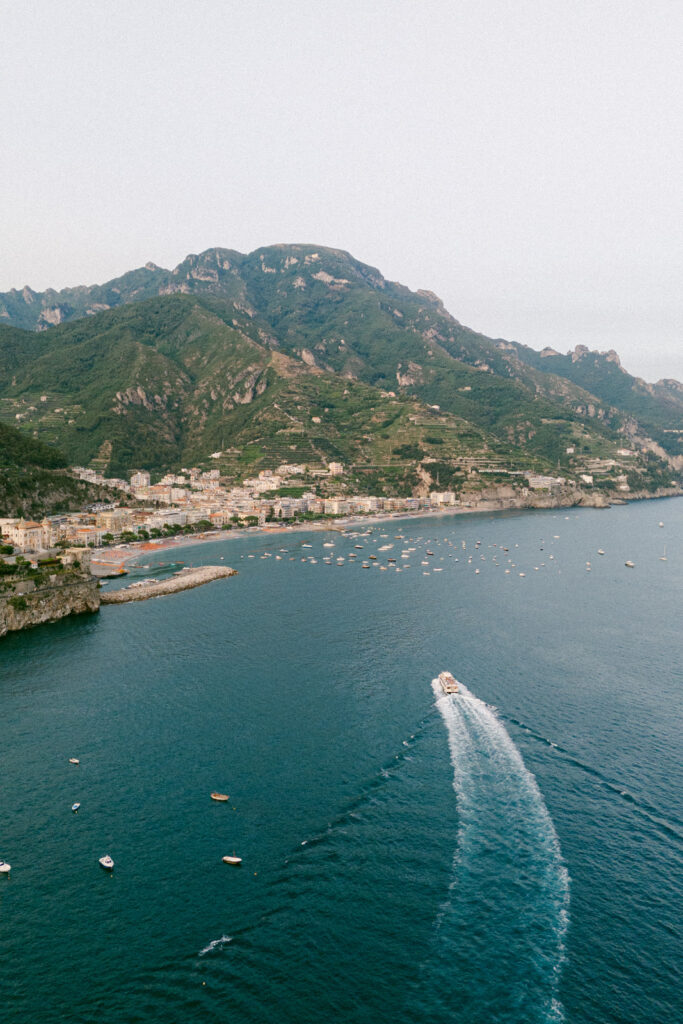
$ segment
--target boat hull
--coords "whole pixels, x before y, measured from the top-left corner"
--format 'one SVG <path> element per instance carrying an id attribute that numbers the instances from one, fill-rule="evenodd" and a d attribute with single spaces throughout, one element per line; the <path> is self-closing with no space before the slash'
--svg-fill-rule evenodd
<path id="1" fill-rule="evenodd" d="M 443 691 L 447 695 L 455 694 L 459 693 L 459 686 L 457 680 L 448 672 L 443 672 L 438 675 L 437 680 Z"/>

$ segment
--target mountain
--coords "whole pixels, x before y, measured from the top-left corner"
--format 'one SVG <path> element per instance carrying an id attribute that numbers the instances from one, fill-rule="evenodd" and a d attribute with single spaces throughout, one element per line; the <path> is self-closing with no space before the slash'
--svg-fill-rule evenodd
<path id="1" fill-rule="evenodd" d="M 0 417 L 60 446 L 72 462 L 100 464 L 119 475 L 133 468 L 160 470 L 200 462 L 221 450 L 221 470 L 233 479 L 280 461 L 322 464 L 333 458 L 349 466 L 358 489 L 385 487 L 410 490 L 426 479 L 445 481 L 474 461 L 501 468 L 575 474 L 590 460 L 616 458 L 620 446 L 633 445 L 641 451 L 625 466 L 635 482 L 653 486 L 669 478 L 680 448 L 681 411 L 674 382 L 649 392 L 615 376 L 610 389 L 598 373 L 580 375 L 569 357 L 550 358 L 510 342 L 490 339 L 459 324 L 430 291 L 412 292 L 344 252 L 307 245 L 279 245 L 245 255 L 221 248 L 188 257 L 171 272 L 150 264 L 104 285 L 38 293 L 13 291 L 0 296 L 0 313 L 7 326 L 0 328 Z"/>
<path id="2" fill-rule="evenodd" d="M 597 396 L 604 402 L 628 414 L 671 455 L 681 454 L 681 432 L 673 427 L 683 419 L 683 384 L 671 379 L 660 380 L 653 385 L 632 376 L 622 367 L 617 353 L 613 350 L 602 352 L 592 351 L 581 344 L 564 356 L 549 347 L 539 352 L 518 343 L 499 343 L 508 350 L 512 346 L 517 357 L 526 364 L 569 380 Z"/>
<path id="3" fill-rule="evenodd" d="M 58 450 L 32 438 L 15 428 L 0 422 L 0 516 L 23 516 L 41 517 L 46 514 L 82 508 L 88 502 L 102 497 L 111 498 L 109 490 L 95 487 L 73 478 L 64 469 L 67 463 L 65 456 Z"/>

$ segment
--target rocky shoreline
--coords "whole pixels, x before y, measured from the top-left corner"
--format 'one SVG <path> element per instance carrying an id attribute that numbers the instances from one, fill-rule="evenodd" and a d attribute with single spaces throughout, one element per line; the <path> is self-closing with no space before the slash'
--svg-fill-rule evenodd
<path id="1" fill-rule="evenodd" d="M 131 602 L 142 601 L 155 597 L 172 594 L 197 587 L 209 582 L 238 574 L 236 570 L 226 566 L 201 566 L 194 568 L 185 568 L 171 578 L 160 581 L 146 581 L 115 591 L 101 594 L 100 601 L 101 605 L 121 604 Z"/>
<path id="2" fill-rule="evenodd" d="M 100 595 L 95 577 L 83 574 L 81 578 L 53 584 L 47 587 L 22 592 L 18 595 L 3 596 L 0 600 L 0 637 L 10 632 L 19 631 L 50 622 L 55 622 L 67 616 L 98 612 L 100 605 Z"/>

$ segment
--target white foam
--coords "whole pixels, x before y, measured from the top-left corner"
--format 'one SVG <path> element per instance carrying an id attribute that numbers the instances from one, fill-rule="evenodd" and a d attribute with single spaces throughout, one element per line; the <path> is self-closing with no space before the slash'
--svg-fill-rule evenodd
<path id="1" fill-rule="evenodd" d="M 203 956 L 217 949 L 221 949 L 224 946 L 232 941 L 232 936 L 223 935 L 218 939 L 213 940 L 205 947 L 199 951 L 198 955 Z"/>
<path id="2" fill-rule="evenodd" d="M 478 805 L 494 795 L 485 787 L 491 784 L 491 777 L 478 774 L 493 769 L 502 786 L 513 798 L 510 805 L 525 826 L 533 825 L 536 855 L 540 851 L 545 862 L 539 885 L 547 897 L 553 925 L 552 972 L 547 1021 L 563 1020 L 561 1005 L 557 1002 L 557 987 L 565 953 L 564 943 L 569 917 L 569 877 L 562 858 L 558 837 L 534 775 L 527 768 L 519 751 L 492 707 L 477 698 L 460 682 L 458 695 L 444 695 L 436 679 L 432 684 L 438 708 L 446 724 L 453 771 L 453 786 L 458 798 L 460 817 L 454 861 L 454 876 L 437 922 L 439 928 L 456 894 L 461 857 L 477 855 L 474 833 L 478 826 Z"/>

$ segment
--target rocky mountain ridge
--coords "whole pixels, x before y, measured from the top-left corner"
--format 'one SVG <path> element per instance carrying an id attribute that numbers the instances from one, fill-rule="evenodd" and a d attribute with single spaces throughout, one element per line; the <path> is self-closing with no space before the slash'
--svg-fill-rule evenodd
<path id="1" fill-rule="evenodd" d="M 579 447 L 586 456 L 614 453 L 618 444 L 633 444 L 675 467 L 680 459 L 683 389 L 665 385 L 642 386 L 622 370 L 616 353 L 594 354 L 580 346 L 569 356 L 486 337 L 460 324 L 431 291 L 413 292 L 340 250 L 306 245 L 277 245 L 246 254 L 219 248 L 189 256 L 170 272 L 151 263 L 102 286 L 25 294 L 14 291 L 0 296 L 0 315 L 11 325 L 0 329 L 0 417 L 63 447 L 72 462 L 106 457 L 114 473 L 140 466 L 155 469 L 200 459 L 215 449 L 245 451 L 294 452 L 305 462 L 335 458 L 361 466 L 389 468 L 401 458 L 394 451 L 411 451 L 413 464 L 485 456 L 520 467 L 570 469 L 566 450 Z"/>

